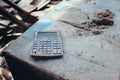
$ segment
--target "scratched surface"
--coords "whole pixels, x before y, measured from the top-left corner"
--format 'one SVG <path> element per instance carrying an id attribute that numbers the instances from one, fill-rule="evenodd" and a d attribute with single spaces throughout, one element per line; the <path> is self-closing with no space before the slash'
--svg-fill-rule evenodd
<path id="1" fill-rule="evenodd" d="M 120 4 L 119 6 L 120 1 L 118 0 L 72 0 L 68 1 L 64 1 L 60 3 L 57 7 L 50 11 L 50 12 L 31 27 L 21 36 L 8 47 L 5 51 L 6 51 L 25 61 L 26 61 L 38 67 L 44 68 L 66 79 L 73 80 L 119 80 L 120 70 L 120 25 L 119 27 L 120 18 L 119 13 L 120 15 Z M 41 30 L 39 31 L 48 30 L 60 30 L 62 31 L 64 50 L 64 57 L 59 59 L 45 60 L 39 60 L 41 59 L 36 60 L 31 57 L 30 56 L 32 43 L 33 37 L 33 32 L 37 30 Z M 97 36 L 90 33 L 85 32 L 85 34 L 81 36 L 76 35 L 76 29 L 78 28 L 74 28 L 72 25 L 62 22 L 63 21 L 67 21 L 67 22 L 79 24 L 83 22 L 87 21 L 87 19 L 88 15 L 91 20 L 93 17 L 94 12 L 105 9 L 108 9 L 115 13 L 114 21 L 115 21 L 114 25 L 112 26 L 107 29 L 105 29 L 103 33 Z"/>

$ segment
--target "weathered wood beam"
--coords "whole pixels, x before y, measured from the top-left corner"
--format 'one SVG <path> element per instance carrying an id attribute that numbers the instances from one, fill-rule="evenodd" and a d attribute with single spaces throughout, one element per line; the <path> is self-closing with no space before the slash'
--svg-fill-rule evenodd
<path id="1" fill-rule="evenodd" d="M 19 7 L 14 3 L 13 3 L 9 0 L 1 0 L 3 1 L 8 4 L 8 5 L 12 7 L 18 11 L 19 17 L 20 15 L 23 20 L 24 21 L 32 24 L 36 22 L 38 20 L 37 17 L 31 15 L 27 12 L 21 8 Z"/>
<path id="2" fill-rule="evenodd" d="M 9 20 L 18 25 L 19 28 L 23 30 L 26 30 L 29 26 L 25 24 L 21 21 L 19 20 L 14 16 L 7 11 L 3 8 L 0 6 L 0 10 L 1 14 L 9 19 Z"/>

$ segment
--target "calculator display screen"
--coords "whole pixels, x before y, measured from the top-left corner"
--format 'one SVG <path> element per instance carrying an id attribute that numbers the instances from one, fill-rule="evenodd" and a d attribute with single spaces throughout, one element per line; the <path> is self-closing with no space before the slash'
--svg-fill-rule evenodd
<path id="1" fill-rule="evenodd" d="M 37 34 L 37 38 L 43 38 L 45 37 L 50 38 L 48 37 L 52 38 L 50 37 L 54 38 L 58 37 L 57 34 L 57 32 L 38 32 Z"/>

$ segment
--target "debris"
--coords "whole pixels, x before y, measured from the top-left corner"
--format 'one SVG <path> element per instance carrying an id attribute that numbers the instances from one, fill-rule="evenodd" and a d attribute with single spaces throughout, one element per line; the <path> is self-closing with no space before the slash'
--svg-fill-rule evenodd
<path id="1" fill-rule="evenodd" d="M 96 5 L 96 3 L 92 3 L 95 5 Z"/>
<path id="2" fill-rule="evenodd" d="M 112 26 L 114 23 L 114 21 L 112 20 L 115 15 L 115 14 L 110 11 L 111 10 L 106 9 L 102 11 L 95 14 L 95 19 L 92 20 L 92 24 L 93 23 L 99 26 L 102 25 L 106 26 L 107 25 Z"/>
<path id="3" fill-rule="evenodd" d="M 19 6 L 28 12 L 38 11 L 39 10 L 40 11 L 46 8 L 47 7 L 49 6 L 47 5 L 52 5 L 53 6 L 61 2 L 63 0 L 22 0 L 18 3 L 18 7 Z M 27 3 L 27 1 L 28 1 L 28 2 Z M 24 3 L 26 4 L 23 4 Z"/>
<path id="4" fill-rule="evenodd" d="M 112 26 L 114 23 L 114 21 L 112 20 L 115 15 L 115 14 L 110 11 L 111 10 L 106 9 L 102 11 L 101 11 L 97 13 L 96 13 L 94 17 L 96 17 L 90 22 L 85 22 L 80 25 L 84 27 L 84 30 L 93 31 L 91 30 L 95 28 L 99 30 L 96 31 L 91 32 L 96 35 L 100 34 L 101 30 L 100 32 L 99 29 L 104 29 L 108 26 Z"/>
<path id="5" fill-rule="evenodd" d="M 0 68 L 0 80 L 13 80 L 13 78 L 11 72 L 3 68 Z"/>
<path id="6" fill-rule="evenodd" d="M 103 19 L 108 20 L 114 19 L 112 18 L 116 15 L 114 13 L 107 9 L 104 10 L 97 13 L 95 13 L 95 15 L 96 19 L 101 20 L 105 20 Z"/>
<path id="7" fill-rule="evenodd" d="M 20 21 L 15 17 L 6 10 L 4 8 L 0 7 L 0 11 L 2 14 L 2 15 L 6 17 L 13 22 L 19 25 L 18 27 L 22 29 L 23 29 L 23 30 L 28 28 L 28 25 L 25 24 L 21 21 Z"/>
<path id="8" fill-rule="evenodd" d="M 102 20 L 92 20 L 92 24 L 93 23 L 99 26 L 103 25 L 106 26 L 107 25 L 111 26 L 115 23 L 111 20 L 104 19 Z"/>
<path id="9" fill-rule="evenodd" d="M 6 61 L 4 57 L 0 56 L 0 80 L 13 80 L 13 78 L 8 66 Z"/>
<path id="10" fill-rule="evenodd" d="M 79 29 L 84 30 L 91 32 L 95 35 L 97 35 L 101 33 L 101 29 L 106 29 L 108 27 L 113 25 L 114 23 L 113 19 L 115 15 L 115 14 L 110 11 L 111 10 L 106 9 L 104 10 L 99 12 L 95 14 L 94 20 L 93 18 L 90 22 L 85 22 L 78 24 L 80 23 L 76 23 L 62 20 L 58 20 L 58 21 L 63 22 L 72 26 Z M 76 34 L 80 36 L 81 34 L 82 36 L 81 31 L 78 30 L 77 29 Z M 97 32 L 96 30 L 97 28 Z"/>
<path id="11" fill-rule="evenodd" d="M 36 16 L 36 13 L 35 15 L 31 13 L 35 12 L 37 11 L 33 11 L 33 7 L 35 9 L 38 4 L 42 2 L 40 1 L 42 1 L 43 5 L 44 5 L 44 2 L 50 1 L 52 0 L 3 0 L 4 1 L 0 1 L 1 2 L 6 2 L 7 4 L 4 4 L 3 7 L 0 7 L 0 11 L 1 10 L 4 12 L 3 15 L 0 15 L 1 22 L 0 25 L 0 48 L 2 48 L 8 43 L 13 40 L 14 40 L 24 32 L 27 28 L 38 20 Z M 49 8 L 38 11 L 37 16 L 42 17 L 55 6 L 54 4 L 50 3 L 51 4 L 46 5 L 42 7 L 45 7 L 47 5 Z M 8 17 L 11 20 L 9 21 L 8 22 Z M 56 0 L 52 1 L 55 2 L 56 2 Z M 57 0 L 57 2 L 59 1 L 61 0 Z M 13 8 L 9 7 L 12 6 Z M 8 3 L 10 5 L 7 5 Z M 16 9 L 13 9 L 14 7 Z M 6 16 L 7 14 L 7 17 L 4 17 Z M 6 11 L 6 15 L 5 14 Z M 3 16 L 4 14 L 5 16 Z M 12 19 L 12 23 L 11 21 Z M 15 25 L 14 23 L 15 21 Z M 13 3 L 14 2 L 16 3 Z M 17 26 L 18 25 L 20 26 Z"/>
<path id="12" fill-rule="evenodd" d="M 79 29 L 76 30 L 76 35 L 79 36 L 83 35 L 82 34 L 82 31 Z"/>
<path id="13" fill-rule="evenodd" d="M 85 22 L 80 25 L 85 28 L 83 29 L 86 30 L 90 31 L 93 26 L 96 26 L 96 24 L 92 22 Z"/>
<path id="14" fill-rule="evenodd" d="M 58 4 L 60 1 L 63 1 L 61 0 L 51 0 L 51 2 L 50 3 L 54 5 Z M 69 0 L 67 0 L 67 1 L 68 1 Z"/>
<path id="15" fill-rule="evenodd" d="M 97 29 L 104 29 L 108 27 L 105 26 L 98 26 Z"/>
<path id="16" fill-rule="evenodd" d="M 38 10 L 45 6 L 49 3 L 50 3 L 50 0 L 41 0 L 39 4 L 37 6 L 37 10 Z"/>
<path id="17" fill-rule="evenodd" d="M 3 0 L 3 1 L 18 11 L 19 16 L 21 17 L 23 21 L 33 24 L 38 20 L 37 17 L 31 15 L 27 12 L 21 8 L 16 5 L 17 4 L 10 2 L 12 1 L 7 0 Z"/>
<path id="18" fill-rule="evenodd" d="M 95 29 L 92 33 L 95 35 L 97 35 L 101 33 L 100 31 L 96 30 Z"/>
<path id="19" fill-rule="evenodd" d="M 38 0 L 34 0 L 29 4 L 34 5 L 36 4 Z"/>
<path id="20" fill-rule="evenodd" d="M 85 29 L 82 25 L 82 27 L 78 24 L 73 23 L 61 20 L 57 20 L 59 21 L 70 25 L 76 28 L 88 30 L 89 29 Z"/>

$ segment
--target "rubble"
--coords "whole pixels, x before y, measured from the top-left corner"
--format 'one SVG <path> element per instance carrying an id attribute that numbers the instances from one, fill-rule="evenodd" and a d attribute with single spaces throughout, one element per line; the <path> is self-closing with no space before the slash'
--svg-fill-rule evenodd
<path id="1" fill-rule="evenodd" d="M 31 2 L 31 1 L 32 0 L 14 0 L 15 4 L 10 5 L 4 4 L 1 3 L 0 5 L 3 7 L 1 8 L 5 10 L 16 17 L 16 20 L 17 18 L 20 22 L 22 19 L 22 22 L 26 22 L 24 23 L 29 25 L 30 23 L 31 25 L 35 23 L 38 19 L 37 19 L 36 15 L 30 15 L 35 12 L 40 12 L 36 14 L 40 17 L 43 17 L 45 14 L 46 13 L 52 9 L 53 7 L 52 5 L 56 6 L 54 5 L 56 4 L 49 4 L 49 9 L 45 10 L 33 11 L 34 10 L 36 6 L 34 1 L 41 1 L 39 0 L 33 0 L 33 2 L 31 3 L 32 7 L 33 8 L 29 7 L 31 5 L 27 4 Z M 7 20 L 9 19 L 1 14 L 0 17 L 0 53 L 2 53 L 2 52 L 11 42 L 19 37 L 24 31 L 25 30 L 20 29 L 18 25 L 17 25 L 12 22 L 10 21 L 12 20 Z M 5 62 L 4 58 L 0 56 L 0 80 L 14 80 L 12 79 L 6 79 L 7 76 L 7 78 L 10 77 L 12 78 L 12 75 L 8 76 L 7 75 L 8 72 L 10 72 L 6 62 Z M 36 7 L 41 8 L 47 5 L 47 7 L 50 0 L 42 0 L 43 2 L 38 6 Z M 21 8 L 22 9 L 18 8 L 17 9 L 18 11 L 15 10 L 16 8 L 16 6 L 20 6 Z M 27 1 L 29 2 L 25 4 L 27 5 L 24 5 L 25 1 Z M 11 8 L 10 6 L 13 6 L 11 7 L 15 6 L 15 9 Z M 6 3 L 6 0 L 2 0 L 4 1 L 0 1 L 1 2 L 5 1 Z M 57 2 L 55 1 L 54 1 L 52 2 Z M 39 4 L 38 2 L 37 4 Z M 25 9 L 25 13 L 24 11 Z M 47 3 L 44 3 L 45 2 Z M 39 14 L 41 15 L 38 15 Z"/>
<path id="2" fill-rule="evenodd" d="M 98 20 L 109 20 L 114 19 L 112 18 L 116 15 L 114 13 L 107 9 L 103 10 L 99 12 L 95 13 L 95 18 Z"/>
<path id="3" fill-rule="evenodd" d="M 113 19 L 115 15 L 114 13 L 107 9 L 103 10 L 94 14 L 94 20 L 93 18 L 91 22 L 85 22 L 80 25 L 82 26 L 84 30 L 93 31 L 91 30 L 95 28 L 99 30 L 101 29 L 104 29 L 108 26 L 112 26 L 114 23 Z M 95 34 L 93 35 L 100 34 L 100 31 L 94 31 L 91 33 Z"/>
<path id="4" fill-rule="evenodd" d="M 77 36 L 81 36 L 82 35 L 82 31 L 80 29 L 76 29 L 76 34 Z"/>
<path id="5" fill-rule="evenodd" d="M 14 22 L 18 22 L 19 24 L 19 22 L 23 23 L 29 27 L 30 26 L 35 23 L 38 19 L 39 16 L 39 18 L 42 17 L 55 6 L 55 5 L 51 3 L 52 4 L 45 4 L 46 3 L 43 3 L 49 1 L 47 2 L 51 1 L 49 0 L 16 0 L 12 1 L 16 3 L 14 4 L 13 2 L 13 4 L 8 0 L 9 5 L 5 4 L 1 6 L 3 6 L 2 9 L 3 9 L 11 14 L 13 15 L 11 17 L 15 19 L 13 20 L 18 20 Z M 23 30 L 24 28 L 21 29 L 21 27 L 17 25 L 12 22 L 10 21 L 12 20 L 8 20 L 7 17 L 6 17 L 2 15 L 0 15 L 0 48 L 4 47 L 6 44 L 12 40 L 16 39 L 19 36 L 15 34 L 17 33 L 21 33 L 20 34 L 24 32 L 26 30 Z M 42 10 L 36 11 L 38 10 L 33 11 L 33 8 L 28 7 L 31 5 L 34 7 L 34 10 L 36 6 L 35 2 L 36 4 L 36 1 L 38 6 L 39 3 L 38 2 L 40 2 L 42 8 L 44 4 L 44 7 L 45 5 L 49 6 L 49 8 Z M 16 6 L 20 6 L 19 8 L 17 7 L 17 10 L 15 10 L 16 8 Z M 15 9 L 14 9 L 9 6 L 15 7 Z M 4 1 L 0 1 L 1 2 L 5 1 L 6 3 L 6 0 L 2 0 Z M 55 0 L 51 2 L 56 2 L 56 0 Z M 58 3 L 59 0 L 57 0 Z M 41 3 L 40 1 L 41 1 L 43 2 Z M 10 5 L 11 4 L 13 5 Z"/>
<path id="6" fill-rule="evenodd" d="M 92 33 L 95 35 L 97 35 L 101 33 L 100 31 L 96 30 L 95 29 Z"/>
<path id="7" fill-rule="evenodd" d="M 114 18 L 115 14 L 109 10 L 107 9 L 106 9 L 100 12 L 96 13 L 95 14 L 95 18 L 96 19 L 92 20 L 92 24 L 93 23 L 99 26 L 102 25 L 106 26 L 107 25 L 111 26 L 115 23 L 114 22 L 112 19 Z"/>
<path id="8" fill-rule="evenodd" d="M 99 26 L 103 25 L 106 26 L 107 25 L 111 26 L 115 23 L 111 20 L 104 19 L 100 20 L 92 20 L 92 24 L 93 22 L 94 24 Z"/>

